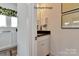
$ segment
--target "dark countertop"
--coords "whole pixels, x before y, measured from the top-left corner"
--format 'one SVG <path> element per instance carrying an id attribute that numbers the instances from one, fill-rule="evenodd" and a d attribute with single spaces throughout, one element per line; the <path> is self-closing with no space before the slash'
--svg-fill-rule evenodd
<path id="1" fill-rule="evenodd" d="M 50 31 L 37 31 L 37 37 L 48 35 L 50 35 Z"/>

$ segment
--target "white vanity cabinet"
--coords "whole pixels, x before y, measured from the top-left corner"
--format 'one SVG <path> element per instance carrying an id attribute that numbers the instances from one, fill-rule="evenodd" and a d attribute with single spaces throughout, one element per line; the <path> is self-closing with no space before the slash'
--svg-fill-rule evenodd
<path id="1" fill-rule="evenodd" d="M 37 38 L 37 55 L 40 56 L 45 56 L 49 54 L 50 47 L 49 43 L 50 45 L 49 39 L 50 41 L 50 34 L 48 35 L 44 35 Z"/>

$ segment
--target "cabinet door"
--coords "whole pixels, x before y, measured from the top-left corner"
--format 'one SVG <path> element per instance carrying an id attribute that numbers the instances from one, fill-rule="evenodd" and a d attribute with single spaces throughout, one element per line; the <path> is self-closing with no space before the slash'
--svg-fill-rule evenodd
<path id="1" fill-rule="evenodd" d="M 38 44 L 37 42 L 38 46 L 37 44 L 38 49 L 37 47 L 38 52 L 38 54 L 37 52 L 38 56 L 44 56 L 48 54 L 49 54 L 49 43 L 50 37 L 49 36 L 51 35 L 44 35 L 46 36 L 42 36 L 38 38 Z"/>
<path id="2" fill-rule="evenodd" d="M 10 47 L 11 47 L 11 42 L 12 44 L 11 37 L 11 32 L 4 32 L 0 33 L 0 50 L 6 49 Z"/>

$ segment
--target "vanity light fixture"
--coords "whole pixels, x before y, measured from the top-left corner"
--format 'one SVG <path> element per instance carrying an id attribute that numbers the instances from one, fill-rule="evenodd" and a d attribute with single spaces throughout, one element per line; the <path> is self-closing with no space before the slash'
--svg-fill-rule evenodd
<path id="1" fill-rule="evenodd" d="M 48 5 L 49 4 L 46 4 L 38 3 L 37 6 L 33 7 L 36 9 L 53 9 L 53 7 Z"/>
<path id="2" fill-rule="evenodd" d="M 52 9 L 54 7 L 33 7 L 36 9 Z"/>

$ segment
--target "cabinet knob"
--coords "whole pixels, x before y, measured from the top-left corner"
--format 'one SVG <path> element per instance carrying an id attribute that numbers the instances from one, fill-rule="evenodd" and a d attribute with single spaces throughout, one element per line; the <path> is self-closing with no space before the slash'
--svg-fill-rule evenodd
<path id="1" fill-rule="evenodd" d="M 35 37 L 35 40 L 37 40 L 37 37 Z"/>

